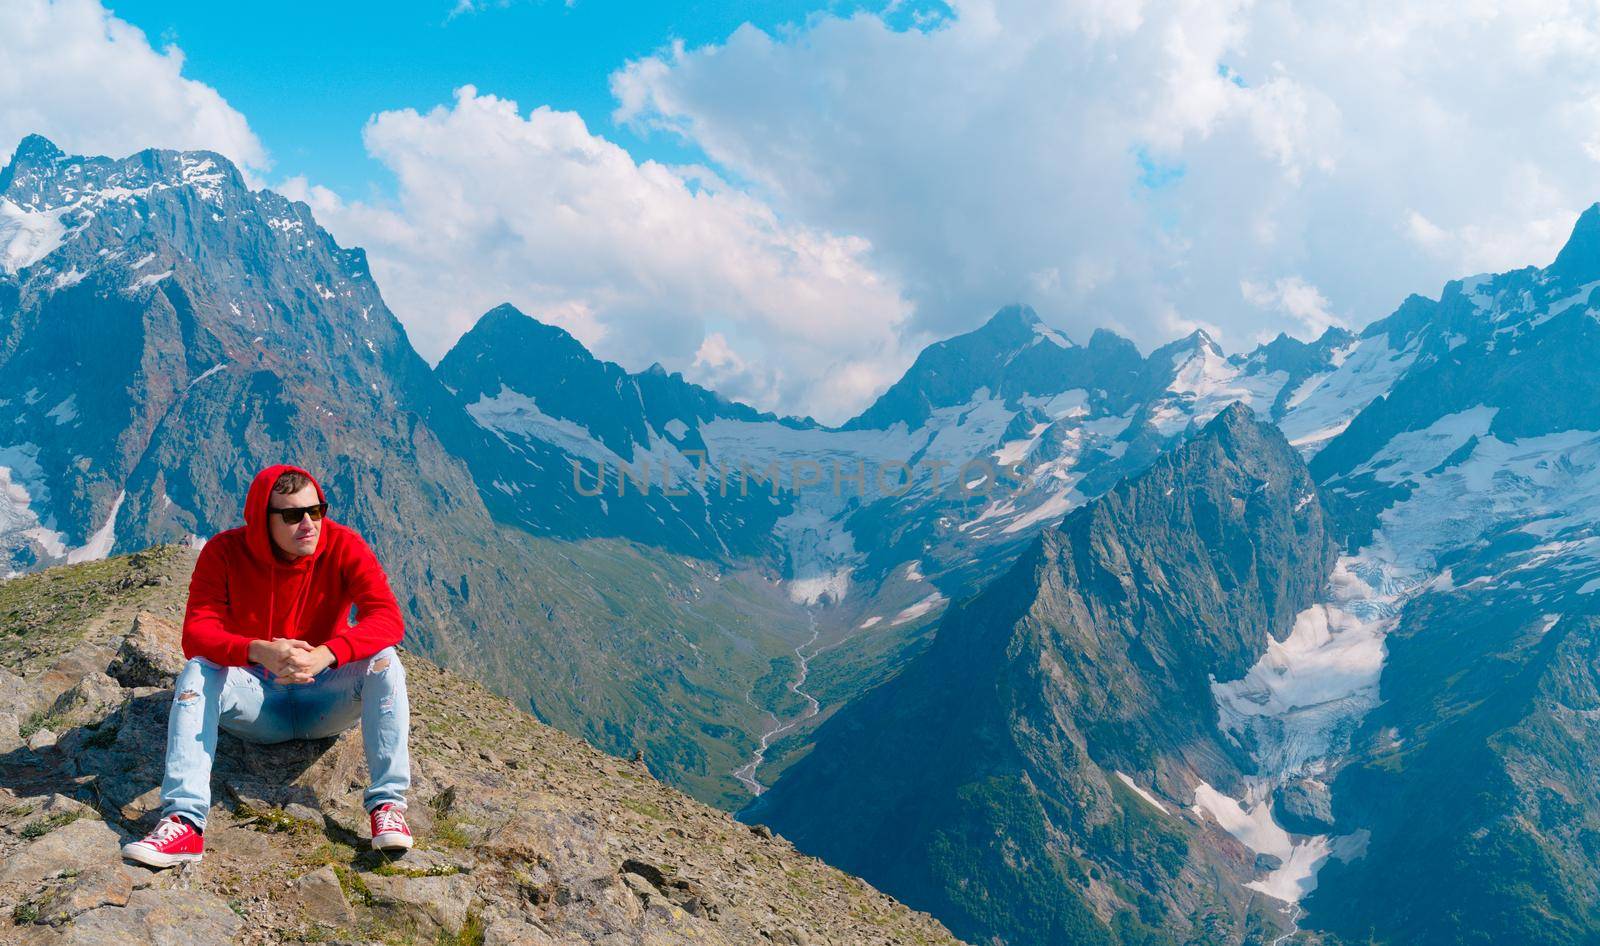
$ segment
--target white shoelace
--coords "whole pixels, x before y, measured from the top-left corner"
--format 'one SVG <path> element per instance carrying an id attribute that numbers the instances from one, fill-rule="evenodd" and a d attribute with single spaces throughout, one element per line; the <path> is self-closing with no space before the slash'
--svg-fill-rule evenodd
<path id="1" fill-rule="evenodd" d="M 406 823 L 402 813 L 398 809 L 386 807 L 376 812 L 376 821 L 378 833 L 384 833 L 405 830 Z"/>
<path id="2" fill-rule="evenodd" d="M 162 820 L 145 840 L 153 846 L 160 846 L 172 840 L 183 833 L 187 826 L 185 822 L 177 818 L 168 818 Z"/>

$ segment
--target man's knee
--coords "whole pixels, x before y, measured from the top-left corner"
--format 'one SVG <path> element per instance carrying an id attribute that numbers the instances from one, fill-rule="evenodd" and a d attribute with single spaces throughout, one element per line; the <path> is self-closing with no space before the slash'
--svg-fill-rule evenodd
<path id="1" fill-rule="evenodd" d="M 174 702 L 185 705 L 201 702 L 209 683 L 219 679 L 226 672 L 224 668 L 202 657 L 195 657 L 188 660 L 175 680 L 174 691 Z"/>
<path id="2" fill-rule="evenodd" d="M 366 673 L 370 675 L 383 675 L 393 680 L 404 681 L 404 672 L 396 648 L 388 647 L 374 654 L 368 661 Z"/>

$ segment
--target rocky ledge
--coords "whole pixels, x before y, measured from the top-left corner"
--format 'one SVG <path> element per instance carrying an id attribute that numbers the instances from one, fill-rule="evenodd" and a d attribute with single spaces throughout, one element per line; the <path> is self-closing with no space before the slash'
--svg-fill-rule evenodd
<path id="1" fill-rule="evenodd" d="M 614 758 L 539 722 L 472 682 L 406 655 L 413 716 L 414 787 L 410 810 L 418 848 L 397 859 L 368 850 L 360 801 L 366 773 L 358 735 L 271 747 L 248 746 L 224 735 L 219 749 L 205 861 L 158 873 L 119 860 L 118 847 L 155 823 L 171 681 L 182 664 L 177 628 L 193 552 L 160 547 L 106 561 L 58 568 L 0 583 L 0 906 L 0 941 L 33 944 L 188 944 L 289 942 L 507 944 L 956 944 L 939 923 L 809 856 L 761 826 L 749 827 L 652 779 L 642 766 Z"/>

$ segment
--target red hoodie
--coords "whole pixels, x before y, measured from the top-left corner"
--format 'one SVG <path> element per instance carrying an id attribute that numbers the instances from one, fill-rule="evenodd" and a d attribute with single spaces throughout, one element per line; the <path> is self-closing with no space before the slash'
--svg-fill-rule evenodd
<path id="1" fill-rule="evenodd" d="M 404 632 L 403 619 L 381 566 L 359 533 L 324 516 L 315 551 L 290 563 L 277 553 L 268 531 L 267 510 L 271 487 L 284 472 L 308 472 L 292 465 L 272 465 L 257 473 L 248 491 L 244 511 L 245 525 L 221 532 L 204 545 L 192 575 L 182 637 L 185 657 L 204 657 L 224 666 L 247 666 L 249 644 L 256 639 L 295 638 L 330 648 L 338 665 L 365 658 L 400 642 Z M 353 604 L 359 619 L 351 626 L 348 618 Z M 311 479 L 320 501 L 326 501 L 319 484 Z"/>

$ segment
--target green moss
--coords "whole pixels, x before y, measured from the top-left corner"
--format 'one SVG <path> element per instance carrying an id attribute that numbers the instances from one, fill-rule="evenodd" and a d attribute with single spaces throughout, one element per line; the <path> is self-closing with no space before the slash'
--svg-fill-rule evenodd
<path id="1" fill-rule="evenodd" d="M 394 862 L 385 861 L 372 868 L 371 873 L 380 876 L 397 876 L 411 878 L 450 876 L 460 873 L 461 869 L 457 865 L 445 864 L 433 865 L 426 868 L 417 868 L 401 865 Z"/>
<path id="2" fill-rule="evenodd" d="M 375 903 L 376 899 L 367 886 L 361 874 L 349 866 L 341 864 L 334 864 L 333 868 L 348 901 L 363 906 L 370 907 Z"/>
<path id="3" fill-rule="evenodd" d="M 635 812 L 655 820 L 667 820 L 666 814 L 657 806 L 651 803 L 628 798 L 624 798 L 619 801 L 623 806 Z"/>
<path id="4" fill-rule="evenodd" d="M 486 931 L 484 922 L 478 913 L 469 913 L 462 927 L 453 934 L 441 931 L 436 941 L 437 946 L 482 946 L 485 940 Z"/>
<path id="5" fill-rule="evenodd" d="M 19 727 L 20 737 L 24 740 L 31 738 L 34 734 L 44 729 L 52 729 L 60 720 L 47 710 L 39 710 L 31 714 Z"/>
<path id="6" fill-rule="evenodd" d="M 473 841 L 464 827 L 464 823 L 452 815 L 443 815 L 435 818 L 433 829 L 426 837 L 430 846 L 457 849 L 468 848 Z"/>
<path id="7" fill-rule="evenodd" d="M 248 820 L 248 826 L 259 832 L 277 834 L 296 834 L 301 835 L 315 832 L 318 826 L 308 820 L 296 818 L 286 813 L 282 808 L 276 807 L 258 809 L 241 802 L 236 809 L 237 817 Z"/>
<path id="8" fill-rule="evenodd" d="M 82 817 L 82 813 L 77 811 L 68 811 L 59 813 L 27 824 L 19 831 L 19 836 L 26 840 L 32 840 L 43 836 L 58 828 L 77 820 Z"/>

